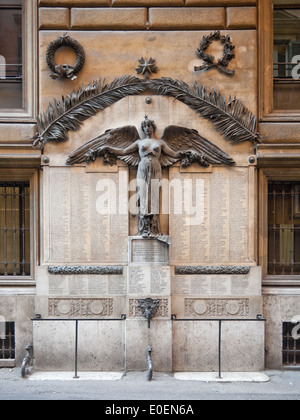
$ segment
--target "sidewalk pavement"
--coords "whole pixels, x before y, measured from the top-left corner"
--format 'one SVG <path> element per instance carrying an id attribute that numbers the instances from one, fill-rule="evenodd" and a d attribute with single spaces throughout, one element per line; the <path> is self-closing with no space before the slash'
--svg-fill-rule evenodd
<path id="1" fill-rule="evenodd" d="M 198 380 L 178 380 L 175 375 L 154 372 L 152 382 L 147 382 L 147 372 L 130 372 L 113 376 L 102 375 L 102 379 L 95 377 L 87 379 L 83 376 L 80 380 L 74 379 L 72 373 L 67 380 L 58 379 L 57 375 L 51 380 L 42 380 L 42 376 L 38 377 L 34 374 L 31 379 L 21 379 L 20 368 L 0 369 L 0 400 L 88 400 L 113 401 L 166 401 L 175 402 L 207 400 L 300 400 L 300 371 L 266 371 L 265 374 L 270 378 L 269 382 L 252 383 L 248 382 L 202 382 Z"/>

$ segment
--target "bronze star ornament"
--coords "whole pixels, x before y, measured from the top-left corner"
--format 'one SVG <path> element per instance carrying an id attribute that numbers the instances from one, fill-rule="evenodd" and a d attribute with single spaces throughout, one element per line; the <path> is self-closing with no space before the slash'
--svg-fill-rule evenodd
<path id="1" fill-rule="evenodd" d="M 137 73 L 137 74 L 141 74 L 147 79 L 149 79 L 151 75 L 152 74 L 157 73 L 158 68 L 156 65 L 156 60 L 151 57 L 148 59 L 143 57 L 139 60 L 138 60 L 140 64 L 138 68 L 136 69 Z"/>

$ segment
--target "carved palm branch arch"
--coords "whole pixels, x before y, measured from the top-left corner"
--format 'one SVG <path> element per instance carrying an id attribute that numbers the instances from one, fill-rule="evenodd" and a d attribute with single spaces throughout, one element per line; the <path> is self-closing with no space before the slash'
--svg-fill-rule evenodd
<path id="1" fill-rule="evenodd" d="M 34 146 L 39 145 L 42 149 L 46 143 L 51 141 L 62 142 L 68 140 L 68 131 L 77 131 L 85 121 L 124 98 L 128 96 L 139 95 L 149 89 L 156 94 L 171 97 L 185 104 L 202 117 L 211 121 L 216 130 L 223 135 L 224 139 L 234 144 L 249 141 L 254 143 L 259 142 L 259 136 L 257 132 L 257 118 L 236 98 L 231 98 L 227 101 L 225 96 L 219 92 L 200 86 L 196 82 L 192 88 L 184 82 L 168 78 L 155 79 L 150 81 L 145 81 L 133 76 L 123 76 L 108 84 L 100 80 L 78 89 L 63 97 L 60 101 L 56 100 L 50 103 L 46 111 L 40 114 L 38 118 L 38 131 L 33 141 Z"/>

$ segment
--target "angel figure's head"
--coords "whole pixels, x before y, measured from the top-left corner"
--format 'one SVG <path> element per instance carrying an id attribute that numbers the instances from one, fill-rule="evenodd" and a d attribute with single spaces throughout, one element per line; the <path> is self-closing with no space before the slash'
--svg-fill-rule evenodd
<path id="1" fill-rule="evenodd" d="M 154 134 L 156 130 L 156 126 L 154 122 L 155 121 L 149 120 L 149 119 L 147 115 L 146 115 L 144 120 L 141 125 L 142 130 L 146 135 L 147 137 L 151 138 Z"/>

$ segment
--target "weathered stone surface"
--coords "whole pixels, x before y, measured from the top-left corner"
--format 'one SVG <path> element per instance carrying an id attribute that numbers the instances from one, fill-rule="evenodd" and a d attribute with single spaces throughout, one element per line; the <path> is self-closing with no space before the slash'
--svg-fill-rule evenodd
<path id="1" fill-rule="evenodd" d="M 170 320 L 166 321 L 156 320 L 151 320 L 151 328 L 148 330 L 147 320 L 126 320 L 126 370 L 130 371 L 141 370 L 147 370 L 147 348 L 150 342 L 153 350 L 152 355 L 153 370 L 159 372 L 172 372 L 172 323 Z"/>
<path id="2" fill-rule="evenodd" d="M 186 322 L 182 321 L 173 323 L 173 371 L 208 372 L 213 371 L 218 373 L 218 349 L 219 327 L 218 322 Z M 264 368 L 264 335 L 265 327 L 263 322 L 224 322 L 222 326 L 222 371 L 227 372 L 249 372 L 262 371 Z"/>
<path id="3" fill-rule="evenodd" d="M 149 12 L 150 29 L 160 30 L 172 27 L 174 29 L 199 29 L 225 29 L 225 8 L 196 8 L 192 9 L 168 8 L 151 8 Z"/>
<path id="4" fill-rule="evenodd" d="M 223 6 L 239 6 L 256 5 L 257 1 L 258 0 L 186 0 L 186 5 L 189 6 L 197 6 L 202 7 L 206 6 L 210 7 Z"/>
<path id="5" fill-rule="evenodd" d="M 40 29 L 70 29 L 70 14 L 69 9 L 65 8 L 40 8 L 39 13 Z"/>
<path id="6" fill-rule="evenodd" d="M 113 9 L 103 8 L 105 9 L 97 8 L 73 8 L 71 11 L 71 27 L 73 30 L 80 29 L 99 29 L 103 30 L 120 29 L 124 30 L 137 29 L 146 29 L 147 13 L 147 8 L 131 8 Z"/>
<path id="7" fill-rule="evenodd" d="M 227 10 L 227 29 L 255 29 L 257 26 L 257 11 L 255 7 L 229 7 Z"/>
<path id="8" fill-rule="evenodd" d="M 56 7 L 63 6 L 72 7 L 81 6 L 85 7 L 92 6 L 98 6 L 96 7 L 103 6 L 110 6 L 110 4 L 111 0 L 39 0 L 40 7 L 41 6 L 49 6 Z"/>
<path id="9" fill-rule="evenodd" d="M 145 7 L 160 7 L 183 6 L 185 5 L 184 0 L 112 0 L 112 6 L 115 7 L 138 7 L 136 6 Z"/>

